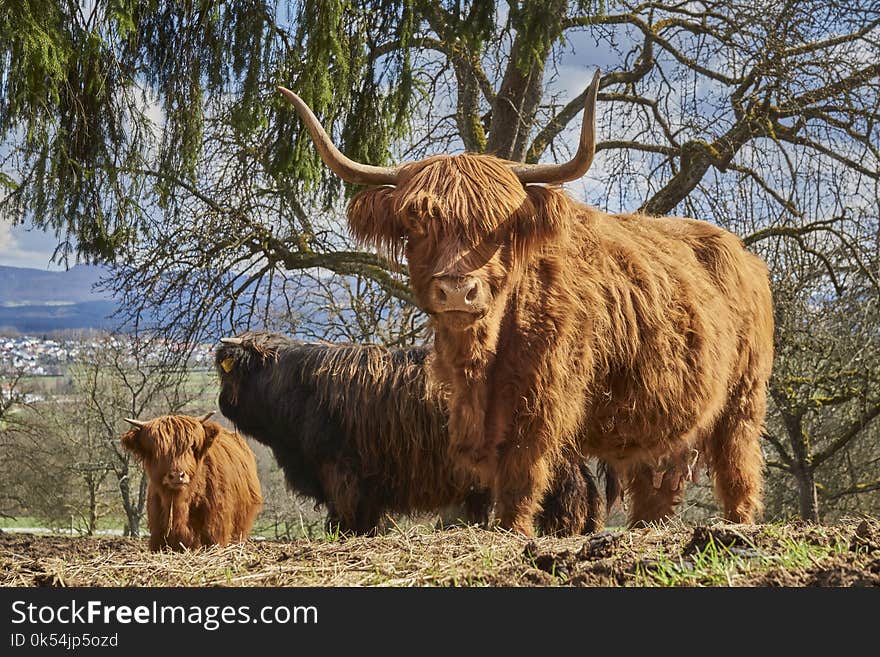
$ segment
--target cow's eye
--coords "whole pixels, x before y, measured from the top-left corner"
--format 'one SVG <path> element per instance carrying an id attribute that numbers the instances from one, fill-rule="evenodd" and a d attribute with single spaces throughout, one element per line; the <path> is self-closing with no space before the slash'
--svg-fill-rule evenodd
<path id="1" fill-rule="evenodd" d="M 419 217 L 413 213 L 406 212 L 402 215 L 400 220 L 403 228 L 406 233 L 408 238 L 419 237 L 424 236 L 425 232 L 424 221 L 424 217 Z"/>

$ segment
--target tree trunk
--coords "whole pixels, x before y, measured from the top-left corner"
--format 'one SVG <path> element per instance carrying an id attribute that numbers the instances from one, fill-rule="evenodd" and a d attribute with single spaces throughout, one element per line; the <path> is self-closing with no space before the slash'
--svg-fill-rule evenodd
<path id="1" fill-rule="evenodd" d="M 88 482 L 89 500 L 89 512 L 87 532 L 87 536 L 93 536 L 96 530 L 97 516 L 97 486 L 92 482 Z"/>
<path id="2" fill-rule="evenodd" d="M 127 525 L 128 536 L 135 538 L 140 538 L 140 530 L 139 526 L 140 520 L 139 514 L 134 509 L 128 508 L 126 512 L 128 520 Z"/>
<path id="3" fill-rule="evenodd" d="M 811 468 L 804 468 L 803 470 L 794 472 L 798 487 L 799 514 L 801 518 L 808 521 L 817 523 L 820 521 L 819 512 L 817 488 L 816 489 L 814 474 Z"/>
<path id="4" fill-rule="evenodd" d="M 803 414 L 782 414 L 793 453 L 792 466 L 792 474 L 795 478 L 798 488 L 799 512 L 802 519 L 813 522 L 819 522 L 819 514 L 817 490 L 815 484 L 814 467 L 809 436 L 803 426 Z"/>
<path id="5" fill-rule="evenodd" d="M 553 45 L 561 33 L 561 19 L 567 11 L 567 2 L 563 0 L 545 0 L 541 2 L 524 3 L 517 11 L 521 14 L 515 22 L 521 22 L 510 50 L 509 60 L 500 87 L 493 103 L 491 125 L 485 151 L 507 160 L 522 161 L 525 157 L 531 131 L 543 93 L 544 71 Z M 519 29 L 532 21 L 536 22 L 528 29 Z"/>
<path id="6" fill-rule="evenodd" d="M 138 501 L 136 509 L 136 514 L 131 522 L 132 522 L 132 536 L 136 537 L 140 537 L 140 521 L 143 516 L 147 497 L 147 488 L 148 482 L 146 476 L 142 474 L 139 484 L 138 495 Z"/>
<path id="7" fill-rule="evenodd" d="M 525 148 L 537 107 L 533 93 L 536 86 L 540 87 L 544 70 L 543 62 L 534 64 L 528 71 L 521 71 L 516 64 L 520 44 L 516 41 L 511 48 L 510 62 L 492 108 L 491 127 L 486 145 L 486 152 L 501 158 L 518 161 L 524 157 Z"/>
<path id="8" fill-rule="evenodd" d="M 127 522 L 124 534 L 127 536 L 138 537 L 137 514 L 133 507 L 131 498 L 130 475 L 130 469 L 128 461 L 122 463 L 122 468 L 117 471 L 118 482 L 123 508 L 127 518 Z M 133 516 L 135 521 L 133 524 Z"/>

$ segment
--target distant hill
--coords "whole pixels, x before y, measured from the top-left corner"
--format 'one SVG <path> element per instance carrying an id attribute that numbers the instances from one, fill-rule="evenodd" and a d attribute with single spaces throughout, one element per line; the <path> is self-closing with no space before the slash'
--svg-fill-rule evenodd
<path id="1" fill-rule="evenodd" d="M 78 265 L 66 271 L 48 271 L 36 269 L 0 266 L 0 330 L 13 330 L 24 333 L 41 333 L 67 329 L 110 328 L 115 322 L 106 318 L 117 309 L 111 295 L 92 289 L 103 273 L 102 267 Z"/>
<path id="2" fill-rule="evenodd" d="M 77 265 L 66 271 L 49 271 L 38 269 L 0 266 L 0 306 L 25 305 L 65 304 L 102 300 L 108 300 L 112 298 L 109 294 L 96 292 L 92 289 L 105 271 L 99 266 Z"/>

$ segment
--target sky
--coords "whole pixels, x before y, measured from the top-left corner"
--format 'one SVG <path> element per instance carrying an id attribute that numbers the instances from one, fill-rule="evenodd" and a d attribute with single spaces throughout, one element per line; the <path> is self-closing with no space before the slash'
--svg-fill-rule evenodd
<path id="1" fill-rule="evenodd" d="M 45 270 L 59 270 L 65 267 L 50 262 L 53 252 L 57 245 L 57 241 L 53 233 L 30 228 L 25 225 L 12 226 L 12 221 L 0 215 L 0 266 L 24 267 Z"/>

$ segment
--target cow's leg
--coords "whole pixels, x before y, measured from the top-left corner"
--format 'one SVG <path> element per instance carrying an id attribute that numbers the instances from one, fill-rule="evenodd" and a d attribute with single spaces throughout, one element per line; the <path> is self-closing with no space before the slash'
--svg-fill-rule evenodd
<path id="1" fill-rule="evenodd" d="M 473 486 L 460 504 L 448 505 L 441 510 L 436 525 L 436 529 L 446 529 L 468 525 L 480 525 L 484 527 L 488 525 L 490 511 L 492 504 L 492 495 L 490 489 L 477 486 Z"/>
<path id="2" fill-rule="evenodd" d="M 202 522 L 203 530 L 200 537 L 202 545 L 227 545 L 234 541 L 234 518 L 231 517 L 234 512 L 230 510 L 224 505 L 217 508 L 210 508 L 200 509 L 199 518 Z M 191 518 L 193 513 L 191 510 Z"/>
<path id="3" fill-rule="evenodd" d="M 549 484 L 550 478 L 550 468 L 546 458 L 542 455 L 532 454 L 538 450 L 508 444 L 501 451 L 493 490 L 496 501 L 496 515 L 502 528 L 514 530 L 527 536 L 534 536 L 534 516 L 540 508 L 540 502 Z"/>
<path id="4" fill-rule="evenodd" d="M 384 529 L 386 516 L 383 509 L 373 502 L 379 496 L 375 491 L 359 494 L 359 501 L 355 519 L 355 525 L 354 530 L 357 534 L 374 535 L 381 533 Z"/>
<path id="5" fill-rule="evenodd" d="M 714 477 L 714 486 L 717 499 L 722 503 L 727 520 L 738 523 L 751 523 L 762 508 L 761 498 L 763 463 L 763 457 L 760 440 L 766 408 L 766 389 L 762 381 L 751 384 L 744 383 L 734 392 L 706 442 L 710 464 Z"/>
<path id="6" fill-rule="evenodd" d="M 236 520 L 233 528 L 232 541 L 237 543 L 246 541 L 249 536 L 255 520 L 261 508 L 262 503 L 256 504 L 251 502 L 241 503 L 236 513 Z"/>
<path id="7" fill-rule="evenodd" d="M 630 527 L 641 526 L 668 518 L 677 504 L 682 500 L 686 472 L 680 472 L 676 467 L 668 470 L 642 463 L 630 465 L 626 472 L 626 486 L 630 504 L 628 521 Z"/>
<path id="8" fill-rule="evenodd" d="M 581 462 L 579 468 L 582 475 L 585 487 L 583 492 L 579 494 L 580 504 L 585 506 L 586 516 L 580 529 L 580 534 L 590 534 L 600 531 L 604 528 L 606 512 L 605 505 L 599 490 L 598 483 L 592 471 L 586 462 Z"/>
<path id="9" fill-rule="evenodd" d="M 467 495 L 464 502 L 464 509 L 465 513 L 464 518 L 469 524 L 476 524 L 484 526 L 488 525 L 489 515 L 492 505 L 492 495 L 490 489 L 475 487 Z"/>
<path id="10" fill-rule="evenodd" d="M 325 528 L 328 533 L 359 533 L 358 510 L 360 498 L 359 481 L 353 472 L 347 468 L 336 463 L 325 463 L 321 468 L 321 482 L 324 496 L 327 501 L 328 515 Z"/>
<path id="11" fill-rule="evenodd" d="M 542 508 L 537 521 L 542 534 L 573 535 L 598 531 L 604 524 L 603 505 L 596 481 L 586 462 L 579 457 L 562 459 L 555 467 L 551 484 L 543 497 Z"/>

